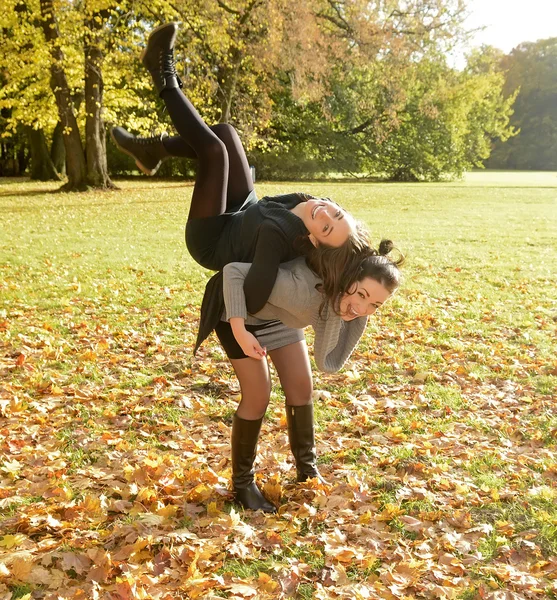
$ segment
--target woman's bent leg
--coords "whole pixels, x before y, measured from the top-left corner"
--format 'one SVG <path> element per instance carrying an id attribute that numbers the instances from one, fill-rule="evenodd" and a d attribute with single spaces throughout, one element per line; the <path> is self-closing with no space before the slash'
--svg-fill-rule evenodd
<path id="1" fill-rule="evenodd" d="M 234 127 L 228 124 L 218 124 L 211 127 L 211 129 L 225 145 L 228 154 L 229 164 L 229 171 L 226 194 L 226 210 L 231 211 L 240 207 L 254 188 L 253 181 L 249 164 L 243 145 L 237 132 Z"/>
<path id="2" fill-rule="evenodd" d="M 229 171 L 226 189 L 226 211 L 232 211 L 242 205 L 254 188 L 249 164 L 241 141 L 234 127 L 228 124 L 216 124 L 209 128 L 223 143 L 227 151 L 229 163 Z M 192 159 L 197 159 L 197 155 L 188 142 L 180 136 L 170 136 L 151 138 L 140 138 L 127 134 L 128 137 L 133 139 L 135 148 L 144 153 L 146 147 L 161 161 L 169 157 L 180 157 Z M 154 143 L 148 144 L 147 141 L 153 139 Z M 122 128 L 114 128 L 124 131 Z"/>
<path id="3" fill-rule="evenodd" d="M 179 89 L 164 89 L 161 94 L 173 123 L 180 136 L 194 151 L 198 160 L 198 167 L 188 220 L 216 216 L 226 211 L 226 194 L 229 172 L 228 152 L 225 145 L 205 123 L 191 103 Z"/>
<path id="4" fill-rule="evenodd" d="M 242 394 L 242 399 L 233 420 L 231 440 L 232 474 L 233 487 L 236 499 L 244 508 L 269 512 L 276 512 L 276 508 L 266 500 L 255 483 L 253 465 L 255 458 L 260 429 L 270 396 L 270 378 L 268 366 L 265 360 L 260 361 L 249 358 L 231 360 L 232 365 L 239 380 Z"/>
<path id="5" fill-rule="evenodd" d="M 289 439 L 292 453 L 296 461 L 297 481 L 302 482 L 315 477 L 322 479 L 317 468 L 312 397 L 312 379 L 309 358 L 305 341 L 301 341 L 270 352 L 269 354 L 277 370 L 286 399 L 286 413 Z"/>

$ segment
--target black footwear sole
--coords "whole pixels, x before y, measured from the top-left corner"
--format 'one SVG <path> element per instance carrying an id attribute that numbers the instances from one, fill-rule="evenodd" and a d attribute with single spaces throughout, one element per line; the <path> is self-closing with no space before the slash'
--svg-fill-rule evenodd
<path id="1" fill-rule="evenodd" d="M 149 43 L 149 41 L 154 35 L 157 32 L 171 25 L 175 25 L 178 26 L 182 23 L 178 21 L 174 21 L 174 22 L 165 23 L 160 25 L 151 31 L 147 40 L 147 43 L 145 49 L 143 49 L 140 55 L 140 59 L 142 63 L 144 58 L 144 57 L 147 51 Z"/>

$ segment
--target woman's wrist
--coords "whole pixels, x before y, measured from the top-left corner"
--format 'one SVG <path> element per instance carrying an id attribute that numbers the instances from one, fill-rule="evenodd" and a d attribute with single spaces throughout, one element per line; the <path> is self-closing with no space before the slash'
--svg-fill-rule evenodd
<path id="1" fill-rule="evenodd" d="M 245 319 L 242 317 L 233 317 L 229 319 L 229 320 L 232 330 L 234 334 L 239 333 L 246 331 L 245 324 Z"/>

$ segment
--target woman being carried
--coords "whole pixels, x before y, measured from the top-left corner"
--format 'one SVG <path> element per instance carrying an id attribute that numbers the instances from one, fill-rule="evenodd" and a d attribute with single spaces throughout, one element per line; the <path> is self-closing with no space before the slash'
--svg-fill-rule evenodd
<path id="1" fill-rule="evenodd" d="M 177 23 L 168 23 L 154 30 L 149 38 L 141 60 L 150 72 L 157 90 L 179 135 L 171 138 L 136 138 L 118 126 L 111 131 L 112 137 L 120 149 L 132 156 L 144 171 L 153 171 L 152 167 L 169 155 L 196 157 L 198 165 L 186 228 L 186 242 L 191 255 L 204 268 L 219 271 L 230 261 L 250 262 L 252 266 L 246 277 L 245 288 L 249 310 L 256 313 L 264 305 L 273 287 L 279 264 L 299 256 L 322 252 L 328 254 L 327 262 L 332 270 L 342 271 L 344 262 L 367 246 L 367 236 L 352 216 L 330 200 L 299 193 L 286 194 L 257 200 L 245 151 L 235 129 L 226 123 L 208 127 L 181 89 L 182 83 L 176 72 L 173 51 L 178 28 Z M 203 319 L 196 348 L 217 324 L 222 306 L 222 283 L 218 274 L 208 285 L 202 310 Z M 328 273 L 319 273 L 326 280 Z"/>

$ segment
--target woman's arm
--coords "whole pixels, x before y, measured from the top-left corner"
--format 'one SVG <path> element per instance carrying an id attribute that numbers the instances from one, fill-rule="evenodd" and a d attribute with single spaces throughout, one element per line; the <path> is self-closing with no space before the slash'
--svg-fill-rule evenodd
<path id="1" fill-rule="evenodd" d="M 240 317 L 234 317 L 229 319 L 234 336 L 246 356 L 260 360 L 266 355 L 266 349 L 261 347 L 256 337 L 245 328 L 245 320 Z"/>
<path id="2" fill-rule="evenodd" d="M 286 241 L 283 233 L 272 223 L 263 223 L 260 228 L 252 262 L 244 280 L 244 291 L 247 310 L 251 314 L 255 314 L 261 310 L 268 301 L 277 277 L 280 264 L 285 261 L 289 250 L 286 246 Z"/>
<path id="3" fill-rule="evenodd" d="M 266 311 L 263 315 L 258 314 L 258 318 L 272 320 L 278 318 L 287 325 L 299 327 L 302 323 L 298 320 L 294 323 L 290 319 L 301 319 L 300 315 L 311 315 L 311 311 L 307 307 L 313 296 L 310 288 L 315 278 L 305 265 L 303 259 L 296 259 L 278 269 L 277 279 L 272 289 Z M 228 263 L 223 270 L 223 294 L 225 306 L 226 319 L 230 322 L 234 336 L 246 356 L 259 359 L 266 355 L 265 349 L 261 347 L 256 337 L 246 330 L 245 321 L 248 315 L 244 290 L 244 281 L 252 266 L 247 263 Z M 306 321 L 303 325 L 309 324 L 310 316 L 306 316 Z M 288 313 L 287 310 L 292 310 L 293 314 Z"/>
<path id="4" fill-rule="evenodd" d="M 278 318 L 288 326 L 300 328 L 311 324 L 315 331 L 314 354 L 318 369 L 327 372 L 336 372 L 341 368 L 350 356 L 362 335 L 367 323 L 367 317 L 362 317 L 346 323 L 328 305 L 320 316 L 319 311 L 322 295 L 314 288 L 319 279 L 307 268 L 302 257 L 281 265 L 278 270 L 277 279 L 264 310 L 257 314 L 257 318 L 272 320 Z M 247 313 L 243 283 L 251 265 L 244 263 L 229 263 L 223 270 L 223 288 L 227 319 L 231 321 L 235 317 L 247 318 Z M 292 318 L 296 319 L 297 323 L 289 322 Z"/>
<path id="5" fill-rule="evenodd" d="M 341 369 L 352 353 L 363 333 L 367 324 L 367 317 L 360 317 L 348 322 L 343 321 L 339 315 L 335 314 L 329 305 L 324 310 L 321 317 L 317 317 L 313 324 L 315 333 L 314 346 L 314 357 L 319 370 L 327 372 L 335 372 Z"/>

